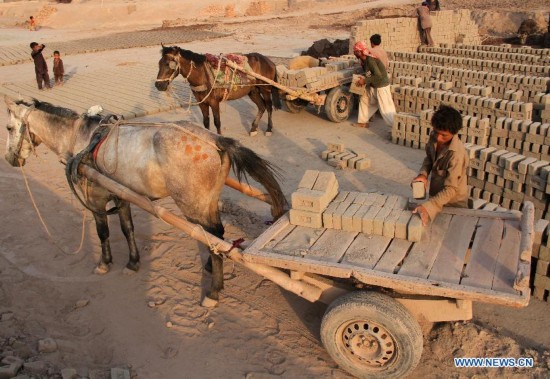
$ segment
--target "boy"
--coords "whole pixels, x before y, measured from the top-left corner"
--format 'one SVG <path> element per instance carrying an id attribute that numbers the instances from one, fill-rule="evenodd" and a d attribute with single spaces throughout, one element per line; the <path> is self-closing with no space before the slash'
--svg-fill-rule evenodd
<path id="1" fill-rule="evenodd" d="M 419 214 L 424 226 L 434 219 L 445 205 L 456 207 L 467 208 L 468 195 L 467 184 L 467 177 L 468 157 L 464 146 L 457 134 L 462 127 L 462 118 L 459 112 L 451 107 L 443 105 L 433 115 L 431 122 L 433 130 L 426 148 L 426 156 L 419 174 L 413 181 L 422 181 L 427 188 L 428 177 L 431 172 L 429 195 L 429 200 L 415 208 L 413 212 Z"/>
<path id="2" fill-rule="evenodd" d="M 55 50 L 57 51 L 54 51 L 53 70 L 54 75 L 55 85 L 59 85 L 62 86 L 63 84 L 63 80 L 64 70 L 63 61 L 61 60 L 59 51 Z"/>
<path id="3" fill-rule="evenodd" d="M 29 26 L 29 30 L 32 31 L 36 31 L 37 29 L 36 21 L 35 20 L 33 16 L 30 16 L 28 24 Z"/>
<path id="4" fill-rule="evenodd" d="M 42 54 L 43 49 L 45 48 L 45 44 L 39 44 L 33 41 L 30 45 L 32 51 L 31 55 L 34 61 L 36 78 L 39 90 L 42 90 L 43 83 L 45 84 L 46 88 L 51 89 L 48 72 L 47 64 Z"/>

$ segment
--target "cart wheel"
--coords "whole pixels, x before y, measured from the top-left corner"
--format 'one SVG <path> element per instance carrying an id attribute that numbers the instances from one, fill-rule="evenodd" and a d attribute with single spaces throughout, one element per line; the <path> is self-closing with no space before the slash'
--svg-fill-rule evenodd
<path id="1" fill-rule="evenodd" d="M 334 122 L 342 122 L 347 120 L 353 108 L 353 95 L 350 93 L 348 88 L 340 86 L 331 89 L 328 94 L 326 98 L 324 107 L 328 118 Z"/>
<path id="2" fill-rule="evenodd" d="M 376 292 L 365 292 L 361 291 L 348 294 L 339 298 L 330 305 L 323 318 L 321 326 L 321 337 L 323 344 L 332 358 L 345 370 L 359 378 L 399 378 L 404 376 L 416 367 L 420 360 L 423 348 L 423 338 L 420 326 L 415 318 L 409 313 L 405 307 L 390 297 Z"/>
<path id="3" fill-rule="evenodd" d="M 288 112 L 291 113 L 300 113 L 306 106 L 307 104 L 308 103 L 300 99 L 290 100 L 286 100 L 285 98 L 284 103 Z"/>

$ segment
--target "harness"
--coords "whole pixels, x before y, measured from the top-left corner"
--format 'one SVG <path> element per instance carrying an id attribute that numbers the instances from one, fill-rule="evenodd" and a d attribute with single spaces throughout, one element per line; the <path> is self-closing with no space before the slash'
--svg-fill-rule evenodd
<path id="1" fill-rule="evenodd" d="M 30 130 L 28 126 L 28 117 L 29 117 L 31 113 L 35 108 L 34 103 L 33 105 L 25 109 L 25 113 L 21 118 L 22 124 L 20 130 L 20 132 L 22 136 L 19 141 L 17 147 L 17 156 L 19 157 L 24 140 L 25 135 L 26 136 L 34 151 L 34 145 L 33 138 L 31 135 Z"/>

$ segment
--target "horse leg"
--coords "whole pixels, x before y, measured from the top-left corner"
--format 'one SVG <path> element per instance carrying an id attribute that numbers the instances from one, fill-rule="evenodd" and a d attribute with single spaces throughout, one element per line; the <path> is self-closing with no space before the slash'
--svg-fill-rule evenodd
<path id="1" fill-rule="evenodd" d="M 262 97 L 267 110 L 268 116 L 268 126 L 266 132 L 266 136 L 271 136 L 272 132 L 272 118 L 273 106 L 271 94 L 271 91 L 277 91 L 277 89 L 269 87 L 262 87 L 261 92 Z"/>
<path id="2" fill-rule="evenodd" d="M 199 107 L 202 113 L 203 117 L 203 124 L 206 129 L 209 129 L 210 127 L 209 109 L 209 105 L 208 104 L 203 102 L 199 104 Z"/>
<path id="3" fill-rule="evenodd" d="M 224 288 L 223 275 L 223 259 L 221 255 L 217 254 L 210 250 L 210 255 L 208 260 L 211 264 L 212 270 L 212 278 L 210 291 L 205 295 L 210 299 L 216 302 L 219 300 L 219 292 Z M 220 223 L 213 227 L 209 227 L 205 228 L 206 231 L 212 234 L 221 239 L 223 239 L 224 230 L 223 225 Z"/>
<path id="4" fill-rule="evenodd" d="M 216 127 L 217 131 L 217 132 L 220 136 L 222 134 L 221 129 L 220 109 L 219 103 L 218 101 L 214 101 L 209 105 L 212 109 L 212 111 L 214 119 L 214 123 Z"/>
<path id="5" fill-rule="evenodd" d="M 109 231 L 107 215 L 105 212 L 99 213 L 93 213 L 96 224 L 96 228 L 99 239 L 100 237 L 102 251 L 100 260 L 97 266 L 94 271 L 97 274 L 106 274 L 109 270 L 109 266 L 112 262 L 112 258 L 110 245 L 109 240 Z"/>
<path id="6" fill-rule="evenodd" d="M 258 108 L 258 112 L 255 119 L 252 124 L 252 127 L 249 133 L 250 136 L 254 136 L 257 135 L 257 131 L 260 120 L 262 116 L 265 111 L 265 103 L 261 96 L 259 91 L 257 88 L 253 88 L 249 93 L 249 96 L 251 100 L 255 103 Z"/>
<path id="7" fill-rule="evenodd" d="M 132 219 L 130 204 L 125 201 L 118 201 L 119 213 L 119 218 L 122 232 L 126 238 L 128 244 L 129 250 L 129 260 L 126 266 L 127 269 L 137 272 L 139 268 L 140 264 L 140 258 L 138 249 L 135 241 L 134 232 L 134 227 Z"/>

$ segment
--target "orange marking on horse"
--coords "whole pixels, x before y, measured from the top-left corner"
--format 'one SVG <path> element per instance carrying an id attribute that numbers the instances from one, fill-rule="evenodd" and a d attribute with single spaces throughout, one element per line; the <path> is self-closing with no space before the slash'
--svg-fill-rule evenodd
<path id="1" fill-rule="evenodd" d="M 192 146 L 188 144 L 185 147 L 185 155 L 191 155 L 192 153 Z"/>
<path id="2" fill-rule="evenodd" d="M 201 145 L 195 145 L 194 149 L 198 152 L 199 151 L 203 148 L 202 147 Z"/>
<path id="3" fill-rule="evenodd" d="M 202 155 L 202 159 L 205 160 L 208 158 L 208 154 L 204 153 Z"/>
<path id="4" fill-rule="evenodd" d="M 200 159 L 201 158 L 200 154 L 195 154 L 193 157 L 193 161 L 196 162 L 198 162 Z"/>

